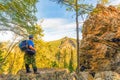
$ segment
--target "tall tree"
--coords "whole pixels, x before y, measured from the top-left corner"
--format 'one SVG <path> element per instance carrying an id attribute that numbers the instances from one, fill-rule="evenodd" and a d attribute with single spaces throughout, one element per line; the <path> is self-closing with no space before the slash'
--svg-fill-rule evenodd
<path id="1" fill-rule="evenodd" d="M 80 53 L 79 44 L 79 17 L 80 15 L 84 23 L 84 19 L 83 15 L 88 14 L 91 10 L 92 12 L 93 6 L 88 4 L 85 4 L 79 3 L 83 0 L 51 0 L 57 2 L 58 3 L 67 5 L 67 10 L 74 11 L 75 11 L 76 21 L 76 37 L 77 35 L 76 39 L 77 37 L 76 43 L 77 41 L 77 67 L 76 72 L 79 73 L 80 64 L 79 55 L 80 57 L 79 51 Z"/>
<path id="2" fill-rule="evenodd" d="M 80 63 L 80 62 L 79 58 L 80 60 L 79 55 L 80 57 L 79 50 L 79 29 L 78 16 L 78 0 L 75 1 L 75 7 L 76 5 L 75 9 L 76 15 L 76 26 L 77 38 L 77 67 L 76 72 L 79 73 L 79 71 L 80 65 L 79 67 Z"/>

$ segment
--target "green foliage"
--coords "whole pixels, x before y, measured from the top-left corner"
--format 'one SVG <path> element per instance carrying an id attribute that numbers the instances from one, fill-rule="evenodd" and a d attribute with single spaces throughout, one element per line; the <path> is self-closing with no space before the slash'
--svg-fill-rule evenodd
<path id="1" fill-rule="evenodd" d="M 74 71 L 73 62 L 73 51 L 71 49 L 71 56 L 68 69 L 69 69 L 70 72 L 73 72 Z"/>
<path id="2" fill-rule="evenodd" d="M 3 56 L 2 55 L 3 51 L 0 50 L 0 65 L 3 65 L 1 64 L 3 61 Z M 0 66 L 0 73 L 3 71 L 2 66 Z"/>
<path id="3" fill-rule="evenodd" d="M 72 60 L 70 58 L 69 68 L 68 68 L 70 72 L 73 72 L 74 71 L 73 64 Z"/>
<path id="4" fill-rule="evenodd" d="M 3 50 L 4 46 L 1 42 L 0 45 L 0 75 L 4 70 L 3 66 L 7 65 L 3 62 L 4 60 L 4 54 L 3 56 L 4 52 L 4 48 Z"/>
<path id="5" fill-rule="evenodd" d="M 57 52 L 55 56 L 59 63 L 61 54 L 58 50 L 58 54 Z"/>
<path id="6" fill-rule="evenodd" d="M 0 64 L 3 60 L 2 54 L 4 52 L 0 50 Z"/>
<path id="7" fill-rule="evenodd" d="M 78 14 L 79 12 L 79 15 L 89 14 L 93 9 L 93 6 L 91 5 L 85 4 L 81 4 L 77 7 L 79 7 Z"/>
<path id="8" fill-rule="evenodd" d="M 58 67 L 57 62 L 56 61 L 52 61 L 51 63 L 52 67 Z"/>
<path id="9" fill-rule="evenodd" d="M 96 8 L 95 7 L 91 13 L 91 15 L 97 15 L 97 13 L 99 13 L 103 10 Z"/>
<path id="10" fill-rule="evenodd" d="M 1 0 L 0 3 L 0 25 L 3 25 L 1 26 L 2 28 L 0 30 L 6 30 L 4 31 L 8 30 L 12 31 L 17 34 L 22 35 L 28 34 L 29 32 L 29 34 L 36 30 L 34 23 L 35 24 L 37 20 L 35 15 L 36 9 L 35 4 L 36 6 L 37 0 Z"/>

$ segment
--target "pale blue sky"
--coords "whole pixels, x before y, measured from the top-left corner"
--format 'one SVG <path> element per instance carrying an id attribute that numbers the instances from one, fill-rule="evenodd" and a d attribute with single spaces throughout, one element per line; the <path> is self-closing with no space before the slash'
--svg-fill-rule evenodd
<path id="1" fill-rule="evenodd" d="M 71 19 L 71 15 L 66 14 L 66 10 L 65 6 L 64 6 L 57 4 L 56 3 L 49 0 L 39 0 L 39 2 L 37 4 L 37 8 L 38 10 L 37 15 L 38 19 L 45 18 L 67 18 L 69 20 L 70 17 Z"/>
<path id="2" fill-rule="evenodd" d="M 57 4 L 56 3 L 49 0 L 40 0 L 37 5 L 38 13 L 37 11 L 38 22 L 39 24 L 39 20 L 44 19 L 43 23 L 41 23 L 42 29 L 44 30 L 44 34 L 45 34 L 43 38 L 45 41 L 49 41 L 59 39 L 66 36 L 74 38 L 76 38 L 76 33 L 75 18 L 75 14 L 74 12 L 70 12 L 66 11 L 66 7 L 61 5 Z M 97 1 L 98 0 L 87 0 L 83 3 L 87 3 L 96 5 Z M 120 2 L 120 0 L 114 0 L 114 1 L 109 4 L 111 4 L 116 5 L 114 4 L 119 4 Z M 80 31 L 79 35 L 80 33 L 80 40 L 82 37 L 82 35 Z M 79 26 L 81 29 L 82 24 L 80 24 Z M 80 22 L 82 21 L 80 20 L 79 20 Z"/>
<path id="3" fill-rule="evenodd" d="M 66 36 L 74 38 L 76 38 L 76 33 L 75 28 L 76 30 L 75 23 L 75 14 L 74 12 L 70 12 L 66 11 L 66 7 L 63 5 L 56 4 L 56 3 L 49 0 L 41 0 L 37 3 L 37 7 L 38 11 L 36 15 L 37 15 L 38 19 L 38 24 L 39 22 L 39 20 L 44 19 L 43 23 L 41 23 L 42 29 L 44 30 L 44 34 L 45 34 L 43 38 L 45 41 L 49 41 L 59 39 Z M 81 34 L 80 35 L 81 37 Z"/>
<path id="4" fill-rule="evenodd" d="M 75 13 L 71 12 L 67 12 L 65 6 L 60 6 L 62 5 L 56 4 L 56 3 L 49 0 L 39 0 L 39 1 L 37 4 L 38 13 L 37 11 L 36 15 L 38 19 L 38 23 L 41 24 L 43 30 L 44 30 L 44 34 L 45 34 L 43 38 L 45 41 L 49 41 L 59 39 L 66 36 L 74 38 L 76 38 L 76 33 L 75 29 L 76 31 L 75 22 Z M 10 40 L 11 36 L 13 38 L 12 34 L 9 33 L 11 32 L 6 32 L 8 33 L 2 34 L 0 32 L 1 39 L 0 37 L 0 41 Z M 115 5 L 120 3 L 120 0 L 115 0 L 110 3 L 110 4 Z M 96 4 L 95 1 L 96 0 L 87 0 L 91 2 L 88 3 L 91 3 Z M 45 20 L 41 23 L 40 22 L 43 18 Z M 80 31 L 80 37 L 81 39 L 81 35 L 82 35 Z M 82 25 L 81 23 L 80 26 Z"/>

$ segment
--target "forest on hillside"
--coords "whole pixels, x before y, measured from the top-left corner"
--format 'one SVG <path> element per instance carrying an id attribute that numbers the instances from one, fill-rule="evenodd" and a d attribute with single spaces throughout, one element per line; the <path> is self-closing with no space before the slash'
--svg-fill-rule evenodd
<path id="1" fill-rule="evenodd" d="M 36 46 L 35 47 L 37 52 L 36 55 L 36 64 L 38 67 L 39 68 L 62 68 L 60 69 L 64 68 L 69 69 L 71 71 L 75 70 L 76 68 L 77 63 L 76 54 L 76 44 L 75 39 L 73 39 L 65 37 L 66 38 L 63 38 L 59 40 L 49 42 L 45 42 L 40 40 L 36 40 L 35 43 Z M 1 50 L 0 59 L 1 66 L 0 67 L 0 71 L 1 75 L 4 71 L 4 73 L 11 73 L 15 74 L 20 70 L 25 69 L 24 64 L 24 55 L 25 53 L 20 50 L 18 46 L 19 46 L 17 43 L 17 46 L 15 42 L 15 44 L 9 44 L 9 42 L 4 42 L 0 43 Z M 12 46 L 12 47 L 10 50 L 9 47 Z"/>

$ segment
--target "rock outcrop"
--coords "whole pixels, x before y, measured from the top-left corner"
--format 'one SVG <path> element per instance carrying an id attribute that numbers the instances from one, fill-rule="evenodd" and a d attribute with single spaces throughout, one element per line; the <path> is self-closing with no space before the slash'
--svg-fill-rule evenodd
<path id="1" fill-rule="evenodd" d="M 112 6 L 106 7 L 102 5 L 98 4 L 96 8 L 91 13 L 89 17 L 85 22 L 83 26 L 83 37 L 81 41 L 80 50 L 80 70 L 83 71 L 94 72 L 96 75 L 97 78 L 99 74 L 99 77 L 103 75 L 105 76 L 105 75 L 107 76 L 106 72 L 104 73 L 103 71 L 113 71 L 109 73 L 111 76 L 114 72 L 116 76 L 116 74 L 120 74 L 120 42 L 113 42 L 112 40 L 115 38 L 120 38 L 120 10 Z M 115 79 L 103 79 L 106 80 L 117 80 Z M 100 78 L 96 80 L 104 80 Z M 120 80 L 119 78 L 118 80 Z M 99 73 L 100 72 L 102 73 Z"/>
<path id="2" fill-rule="evenodd" d="M 53 69 L 45 69 L 38 71 L 41 73 L 39 74 L 34 74 L 32 73 L 26 74 L 24 70 L 19 71 L 17 75 L 9 75 L 11 74 L 5 75 L 0 75 L 0 80 L 120 80 L 120 75 L 118 73 L 110 71 L 105 71 L 96 73 L 94 78 L 89 72 L 80 72 L 79 74 L 73 73 L 69 73 L 67 70 L 63 69 L 61 70 L 60 68 L 59 70 Z"/>
<path id="3" fill-rule="evenodd" d="M 0 80 L 73 80 L 74 76 L 73 78 L 68 71 L 69 70 L 63 69 L 40 69 L 37 71 L 41 74 L 28 73 L 24 72 L 26 71 L 24 70 L 19 71 L 16 75 L 9 75 L 11 74 L 5 75 L 0 75 Z"/>

